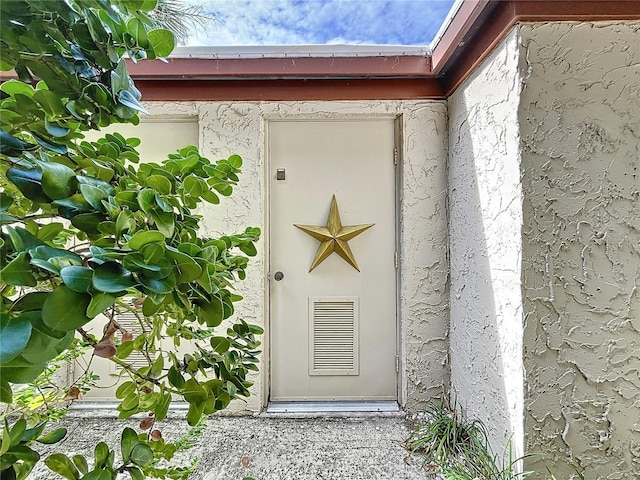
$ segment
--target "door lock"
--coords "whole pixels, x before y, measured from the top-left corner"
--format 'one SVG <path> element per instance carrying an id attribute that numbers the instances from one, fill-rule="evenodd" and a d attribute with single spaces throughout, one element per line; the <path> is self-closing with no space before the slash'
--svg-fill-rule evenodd
<path id="1" fill-rule="evenodd" d="M 274 274 L 274 279 L 277 281 L 283 280 L 284 276 L 283 272 L 279 271 Z"/>

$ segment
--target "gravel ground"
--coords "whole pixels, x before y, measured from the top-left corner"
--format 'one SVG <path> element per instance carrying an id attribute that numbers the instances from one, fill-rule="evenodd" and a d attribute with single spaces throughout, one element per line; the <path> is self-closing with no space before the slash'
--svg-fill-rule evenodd
<path id="1" fill-rule="evenodd" d="M 247 476 L 259 480 L 287 480 L 310 479 L 335 480 L 429 480 L 434 478 L 421 469 L 417 458 L 408 459 L 402 444 L 408 433 L 403 417 L 352 416 L 309 418 L 292 418 L 275 415 L 228 417 L 221 416 L 209 418 L 194 447 L 176 455 L 175 464 L 188 464 L 195 456 L 201 459 L 190 480 L 241 480 Z M 126 425 L 135 428 L 139 420 L 120 421 L 101 413 L 84 412 L 80 415 L 67 417 L 62 423 L 69 431 L 66 439 L 56 446 L 56 450 L 70 454 L 83 453 L 92 458 L 92 448 L 99 438 L 113 447 L 118 445 L 121 430 Z M 177 415 L 159 425 L 164 438 L 171 441 L 181 437 L 189 430 L 185 420 Z M 46 480 L 62 478 L 49 471 L 41 463 L 29 478 Z"/>

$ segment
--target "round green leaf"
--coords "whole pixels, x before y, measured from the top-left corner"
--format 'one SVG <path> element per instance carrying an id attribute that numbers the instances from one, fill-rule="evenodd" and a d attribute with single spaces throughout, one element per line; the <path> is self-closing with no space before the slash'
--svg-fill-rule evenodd
<path id="1" fill-rule="evenodd" d="M 94 466 L 96 468 L 101 468 L 104 466 L 108 459 L 110 451 L 108 446 L 105 442 L 101 442 L 96 445 L 94 452 L 94 457 L 95 461 Z"/>
<path id="2" fill-rule="evenodd" d="M 42 189 L 47 196 L 54 200 L 67 198 L 75 192 L 75 185 L 77 181 L 75 177 L 75 172 L 70 168 L 59 163 L 37 161 L 38 164 L 42 171 Z"/>
<path id="3" fill-rule="evenodd" d="M 58 222 L 53 222 L 53 223 L 42 225 L 37 232 L 36 235 L 37 238 L 45 242 L 48 242 L 54 239 L 64 228 L 63 224 Z"/>
<path id="4" fill-rule="evenodd" d="M 233 168 L 237 169 L 240 169 L 242 165 L 242 158 L 238 155 L 233 155 L 228 158 L 229 165 L 230 164 Z"/>
<path id="5" fill-rule="evenodd" d="M 190 175 L 183 179 L 183 185 L 185 192 L 192 197 L 196 198 L 200 197 L 205 189 L 202 186 L 198 178 L 194 175 Z"/>
<path id="6" fill-rule="evenodd" d="M 90 295 L 83 293 L 76 292 L 63 285 L 58 287 L 50 293 L 44 303 L 42 313 L 42 318 L 45 324 L 51 329 L 65 331 L 74 330 L 86 324 L 90 320 L 86 315 L 87 308 L 91 299 Z"/>
<path id="7" fill-rule="evenodd" d="M 189 425 L 194 427 L 199 421 L 202 416 L 204 408 L 204 403 L 191 403 L 188 410 L 186 418 Z"/>
<path id="8" fill-rule="evenodd" d="M 19 356 L 7 364 L 0 367 L 0 378 L 14 384 L 24 384 L 32 382 L 45 369 L 45 363 L 34 365 L 32 365 L 25 361 Z"/>
<path id="9" fill-rule="evenodd" d="M 7 154 L 23 153 L 26 150 L 33 150 L 38 147 L 33 144 L 25 142 L 25 141 L 8 133 L 4 129 L 0 128 L 0 153 Z"/>
<path id="10" fill-rule="evenodd" d="M 160 232 L 156 230 L 149 231 L 139 231 L 134 234 L 131 238 L 128 243 L 129 247 L 134 250 L 139 250 L 146 245 L 153 243 L 164 242 L 165 236 Z"/>
<path id="11" fill-rule="evenodd" d="M 145 476 L 142 472 L 142 471 L 137 468 L 133 467 L 132 467 L 128 470 L 132 480 L 144 480 Z"/>
<path id="12" fill-rule="evenodd" d="M 151 274 L 150 278 L 163 278 L 170 275 L 174 265 L 168 260 L 162 259 L 162 265 L 154 264 L 147 264 L 144 260 L 144 258 L 141 253 L 133 252 L 127 255 L 122 259 L 123 267 L 131 271 L 136 272 L 141 270 L 145 270 L 144 274 Z"/>
<path id="13" fill-rule="evenodd" d="M 65 115 L 66 111 L 62 102 L 59 95 L 51 91 L 42 89 L 36 91 L 33 97 L 36 101 L 48 115 Z"/>
<path id="14" fill-rule="evenodd" d="M 34 266 L 52 273 L 56 275 L 59 275 L 59 268 L 54 265 L 48 261 L 36 258 L 32 258 L 30 262 L 30 263 Z"/>
<path id="15" fill-rule="evenodd" d="M 166 294 L 171 292 L 174 288 L 176 284 L 173 276 L 165 278 L 158 279 L 149 277 L 142 274 L 137 274 L 140 281 L 149 291 L 160 294 Z"/>
<path id="16" fill-rule="evenodd" d="M 160 402 L 156 405 L 155 412 L 155 416 L 157 421 L 161 421 L 165 419 L 169 408 L 171 404 L 172 398 L 171 394 L 167 393 L 162 398 Z"/>
<path id="17" fill-rule="evenodd" d="M 44 324 L 41 317 L 41 312 L 36 311 L 32 312 L 27 312 L 23 315 L 28 315 L 32 325 L 32 332 L 28 343 L 20 356 L 32 364 L 37 364 L 45 362 L 55 357 L 70 344 L 73 338 L 74 331 L 68 332 L 53 330 Z"/>
<path id="18" fill-rule="evenodd" d="M 69 151 L 66 145 L 54 143 L 50 142 L 43 137 L 39 135 L 34 132 L 31 132 L 33 137 L 37 144 L 51 151 L 59 154 L 64 155 Z M 63 196 L 59 198 L 64 198 Z"/>
<path id="19" fill-rule="evenodd" d="M 193 243 L 185 242 L 178 245 L 178 251 L 190 256 L 190 257 L 194 257 L 198 255 L 199 254 L 201 250 L 200 246 L 197 245 Z"/>
<path id="20" fill-rule="evenodd" d="M 212 337 L 210 340 L 211 347 L 217 352 L 222 354 L 229 350 L 231 344 L 229 340 L 225 337 Z"/>
<path id="21" fill-rule="evenodd" d="M 29 84 L 16 80 L 12 79 L 2 83 L 0 86 L 0 90 L 10 95 L 21 94 L 31 97 L 34 95 L 34 89 Z"/>
<path id="22" fill-rule="evenodd" d="M 185 382 L 184 378 L 180 372 L 173 366 L 168 370 L 168 379 L 171 385 L 179 389 L 183 388 Z"/>
<path id="23" fill-rule="evenodd" d="M 84 232 L 90 234 L 99 234 L 100 230 L 98 229 L 98 225 L 106 219 L 102 214 L 92 213 L 83 213 L 74 216 L 71 220 L 71 222 L 75 227 Z"/>
<path id="24" fill-rule="evenodd" d="M 155 205 L 155 190 L 148 188 L 140 191 L 137 196 L 137 199 L 140 209 L 144 212 L 148 214 L 152 211 L 152 209 Z"/>
<path id="25" fill-rule="evenodd" d="M 37 424 L 33 427 L 25 430 L 25 432 L 22 436 L 22 441 L 29 442 L 36 439 L 43 431 L 46 425 L 46 420 L 45 422 L 41 422 Z"/>
<path id="26" fill-rule="evenodd" d="M 133 341 L 125 341 L 118 346 L 117 349 L 116 357 L 120 359 L 126 359 L 133 351 Z"/>
<path id="27" fill-rule="evenodd" d="M 80 474 L 72 460 L 64 454 L 60 453 L 55 453 L 45 458 L 45 464 L 52 470 L 69 480 L 77 480 L 80 478 Z"/>
<path id="28" fill-rule="evenodd" d="M 135 281 L 132 275 L 128 270 L 124 269 L 120 263 L 113 261 L 108 261 L 94 267 L 94 273 L 92 281 L 94 288 L 100 292 L 113 293 L 118 293 L 127 289 L 135 285 Z"/>
<path id="29" fill-rule="evenodd" d="M 125 382 L 120 385 L 117 389 L 115 395 L 119 399 L 123 399 L 134 393 L 136 389 L 136 384 L 132 381 L 128 381 L 130 382 Z"/>
<path id="30" fill-rule="evenodd" d="M 153 452 L 149 446 L 145 444 L 139 443 L 133 448 L 131 452 L 130 457 L 131 462 L 139 466 L 144 467 L 150 464 L 154 456 Z"/>
<path id="31" fill-rule="evenodd" d="M 207 398 L 207 393 L 203 387 L 199 383 L 196 379 L 191 378 L 185 382 L 183 389 L 183 396 L 186 401 L 190 403 L 204 403 Z"/>
<path id="32" fill-rule="evenodd" d="M 141 5 L 139 9 L 145 12 L 148 12 L 155 9 L 158 3 L 158 0 L 143 0 Z"/>
<path id="33" fill-rule="evenodd" d="M 103 189 L 94 185 L 84 184 L 79 185 L 79 189 L 81 193 L 85 199 L 94 209 L 98 210 L 103 211 L 104 207 L 102 204 L 102 201 L 107 199 L 108 193 Z"/>
<path id="34" fill-rule="evenodd" d="M 148 32 L 147 37 L 157 57 L 167 57 L 172 52 L 175 47 L 175 37 L 171 31 L 164 29 L 156 29 Z"/>
<path id="35" fill-rule="evenodd" d="M 107 293 L 102 292 L 93 294 L 91 300 L 87 309 L 86 313 L 89 318 L 94 318 L 99 314 L 103 312 L 108 308 L 116 302 L 117 296 Z"/>
<path id="36" fill-rule="evenodd" d="M 255 246 L 252 242 L 245 242 L 247 243 L 242 243 L 239 245 L 239 249 L 244 253 L 249 256 L 254 256 L 257 254 L 257 250 Z"/>
<path id="37" fill-rule="evenodd" d="M 44 444 L 54 444 L 59 442 L 65 437 L 67 433 L 67 429 L 62 427 L 56 429 L 37 439 L 38 442 Z"/>
<path id="38" fill-rule="evenodd" d="M 89 467 L 87 462 L 85 458 L 81 455 L 73 455 L 72 460 L 78 469 L 83 475 L 87 474 Z"/>
<path id="39" fill-rule="evenodd" d="M 156 190 L 162 194 L 170 194 L 172 189 L 171 181 L 162 175 L 150 175 L 146 180 L 148 186 Z"/>
<path id="40" fill-rule="evenodd" d="M 172 247 L 168 247 L 167 250 L 168 256 L 173 259 L 176 265 L 176 281 L 179 283 L 185 283 L 198 279 L 202 274 L 202 268 L 195 260 L 188 255 L 181 252 Z"/>
<path id="41" fill-rule="evenodd" d="M 167 238 L 172 238 L 175 228 L 175 224 L 174 222 L 175 218 L 173 213 L 154 210 L 150 211 L 150 215 L 155 223 L 158 230 Z"/>
<path id="42" fill-rule="evenodd" d="M 132 428 L 126 427 L 123 431 L 121 437 L 121 450 L 123 461 L 125 464 L 130 462 L 132 452 L 135 447 L 141 443 L 136 432 Z"/>
<path id="43" fill-rule="evenodd" d="M 146 245 L 142 250 L 142 253 L 146 262 L 150 264 L 157 262 L 163 259 L 165 253 L 165 249 L 164 244 L 158 243 Z"/>
<path id="44" fill-rule="evenodd" d="M 42 188 L 42 173 L 35 168 L 28 170 L 16 168 L 9 168 L 6 173 L 7 178 L 16 186 L 25 197 L 35 202 L 42 203 L 46 203 L 50 201 L 49 197 L 46 196 Z"/>
<path id="45" fill-rule="evenodd" d="M 25 252 L 21 252 L 0 271 L 0 277 L 5 284 L 17 286 L 35 286 L 37 282 L 33 274 L 32 268 Z"/>
<path id="46" fill-rule="evenodd" d="M 27 316 L 21 315 L 15 317 L 3 316 L 0 319 L 0 365 L 4 365 L 20 354 L 27 344 L 31 335 L 32 327 L 30 320 Z"/>
<path id="47" fill-rule="evenodd" d="M 112 480 L 112 474 L 107 470 L 94 470 L 90 472 L 89 472 L 80 479 L 82 480 Z"/>
<path id="48" fill-rule="evenodd" d="M 198 320 L 210 327 L 215 327 L 219 325 L 224 318 L 223 315 L 223 305 L 221 300 L 217 297 L 213 296 L 209 302 L 203 302 L 199 304 L 199 308 L 197 310 Z"/>
<path id="49" fill-rule="evenodd" d="M 213 191 L 209 190 L 205 190 L 202 194 L 202 199 L 203 199 L 209 203 L 213 204 L 217 204 L 221 203 L 219 198 Z"/>
<path id="50" fill-rule="evenodd" d="M 44 260 L 58 259 L 67 261 L 70 263 L 80 264 L 82 262 L 82 258 L 77 254 L 68 250 L 51 247 L 47 245 L 41 245 L 29 250 L 31 257 Z"/>
<path id="51" fill-rule="evenodd" d="M 138 18 L 132 17 L 127 22 L 127 29 L 129 33 L 133 36 L 139 46 L 143 48 L 147 48 L 148 43 L 149 43 L 145 26 Z"/>
<path id="52" fill-rule="evenodd" d="M 18 311 L 16 312 L 24 311 L 41 310 L 44 303 L 49 293 L 50 292 L 30 292 L 25 295 L 16 301 L 11 308 L 12 311 Z"/>
<path id="53" fill-rule="evenodd" d="M 65 285 L 74 291 L 82 293 L 88 292 L 92 284 L 93 271 L 92 269 L 80 266 L 68 266 L 60 269 L 60 275 Z"/>
<path id="54" fill-rule="evenodd" d="M 65 127 L 61 127 L 52 123 L 47 119 L 45 117 L 45 129 L 51 136 L 56 137 L 63 137 L 67 135 L 70 131 L 70 129 Z"/>
<path id="55" fill-rule="evenodd" d="M 25 445 L 18 444 L 11 448 L 10 454 L 15 455 L 18 459 L 23 461 L 26 464 L 34 464 L 40 459 L 40 455 L 29 447 Z"/>

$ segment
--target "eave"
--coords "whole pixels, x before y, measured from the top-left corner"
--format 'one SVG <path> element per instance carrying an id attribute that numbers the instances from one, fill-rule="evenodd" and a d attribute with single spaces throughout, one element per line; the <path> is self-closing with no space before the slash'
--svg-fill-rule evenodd
<path id="1" fill-rule="evenodd" d="M 571 0 L 461 0 L 457 9 L 440 31 L 437 42 L 430 47 L 382 46 L 348 46 L 344 45 L 283 47 L 211 47 L 179 51 L 165 62 L 129 62 L 129 70 L 145 100 L 260 101 L 323 100 L 445 99 L 459 86 L 513 26 L 521 22 L 628 20 L 640 20 L 640 2 L 633 0 L 604 1 L 594 0 L 575 1 Z M 6 73 L 0 75 L 0 80 L 12 77 Z"/>

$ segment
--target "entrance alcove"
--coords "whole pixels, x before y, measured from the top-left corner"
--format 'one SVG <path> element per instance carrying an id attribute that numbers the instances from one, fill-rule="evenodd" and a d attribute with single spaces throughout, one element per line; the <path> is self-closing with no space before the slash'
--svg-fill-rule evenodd
<path id="1" fill-rule="evenodd" d="M 270 122 L 307 119 L 339 122 L 386 118 L 398 124 L 395 183 L 397 272 L 395 276 L 397 329 L 391 341 L 397 348 L 397 402 L 410 413 L 447 390 L 467 415 L 486 422 L 495 451 L 503 451 L 511 443 L 516 454 L 541 453 L 526 460 L 525 467 L 542 472 L 549 458 L 557 467 L 557 474 L 573 474 L 570 462 L 585 472 L 585 478 L 630 478 L 637 470 L 640 425 L 637 420 L 639 327 L 638 178 L 638 81 L 640 13 L 636 2 L 572 2 L 476 2 L 435 47 L 428 61 L 415 51 L 392 57 L 317 58 L 321 72 L 281 57 L 269 58 L 269 89 L 256 77 L 249 79 L 223 59 L 179 57 L 161 73 L 139 70 L 140 85 L 152 116 L 185 115 L 198 119 L 198 142 L 205 156 L 222 157 L 238 152 L 245 160 L 239 192 L 222 210 L 203 210 L 205 231 L 230 231 L 237 225 L 258 225 L 266 232 L 240 293 L 244 296 L 243 316 L 266 327 L 265 356 L 250 400 L 237 408 L 258 413 L 270 402 L 271 389 L 269 292 L 271 287 L 270 186 L 275 180 L 266 148 Z M 294 220 L 321 225 L 328 212 L 330 194 L 314 220 Z M 353 211 L 338 198 L 342 217 L 350 222 Z M 316 251 L 311 238 L 304 238 L 310 261 Z M 181 75 L 181 65 L 190 67 L 188 79 Z M 352 223 L 370 223 L 366 217 Z M 259 70 L 249 57 L 246 63 Z"/>

